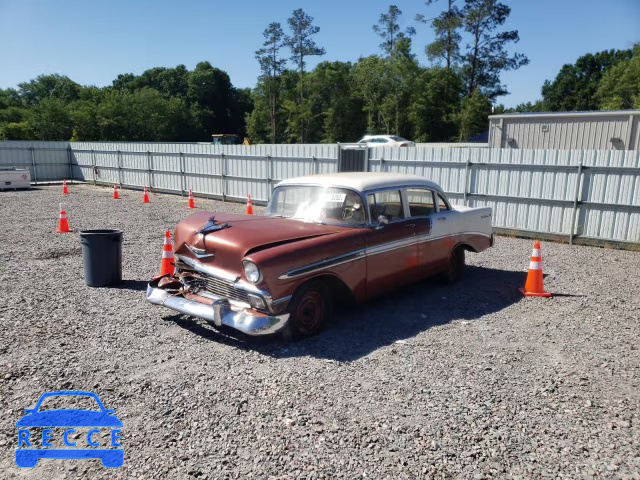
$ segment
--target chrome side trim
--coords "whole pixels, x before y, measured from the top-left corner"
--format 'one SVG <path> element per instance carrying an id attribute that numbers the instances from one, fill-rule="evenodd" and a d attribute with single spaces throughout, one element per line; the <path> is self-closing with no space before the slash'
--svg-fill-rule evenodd
<path id="1" fill-rule="evenodd" d="M 370 256 L 394 250 L 408 246 L 416 243 L 416 236 L 413 236 L 378 245 L 370 247 L 365 248 L 366 256 Z"/>
<path id="2" fill-rule="evenodd" d="M 390 242 L 346 253 L 338 256 L 332 257 L 300 267 L 291 270 L 278 277 L 281 280 L 290 279 L 323 270 L 327 268 L 350 262 L 358 259 L 391 251 L 413 244 L 425 243 L 449 237 L 453 237 L 463 235 L 479 235 L 491 239 L 492 235 L 481 232 L 466 232 L 434 237 L 429 234 L 424 234 Z"/>
<path id="3" fill-rule="evenodd" d="M 336 266 L 353 261 L 357 259 L 362 258 L 366 255 L 365 249 L 361 249 L 337 256 L 328 258 L 308 265 L 291 270 L 278 277 L 281 280 L 283 280 L 297 277 L 325 269 L 331 267 Z"/>

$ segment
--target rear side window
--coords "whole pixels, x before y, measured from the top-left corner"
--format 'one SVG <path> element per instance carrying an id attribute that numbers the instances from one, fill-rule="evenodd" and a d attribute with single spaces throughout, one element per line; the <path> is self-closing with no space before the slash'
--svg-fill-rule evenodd
<path id="1" fill-rule="evenodd" d="M 437 195 L 438 199 L 438 205 L 439 211 L 448 211 L 449 209 L 446 202 L 443 197 L 439 194 Z"/>
<path id="2" fill-rule="evenodd" d="M 410 217 L 425 216 L 436 212 L 433 192 L 429 190 L 419 189 L 407 189 L 407 201 L 408 201 Z"/>
<path id="3" fill-rule="evenodd" d="M 371 219 L 372 222 L 377 222 L 378 216 L 383 215 L 390 221 L 404 218 L 404 214 L 400 191 L 396 190 L 391 191 L 384 191 L 368 195 L 368 200 Z"/>

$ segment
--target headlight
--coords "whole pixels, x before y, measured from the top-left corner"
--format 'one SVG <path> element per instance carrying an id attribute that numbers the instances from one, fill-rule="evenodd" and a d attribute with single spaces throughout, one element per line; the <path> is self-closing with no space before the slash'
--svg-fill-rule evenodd
<path id="1" fill-rule="evenodd" d="M 261 274 L 259 268 L 252 261 L 246 261 L 243 263 L 245 275 L 248 281 L 255 284 L 259 282 L 261 278 Z"/>

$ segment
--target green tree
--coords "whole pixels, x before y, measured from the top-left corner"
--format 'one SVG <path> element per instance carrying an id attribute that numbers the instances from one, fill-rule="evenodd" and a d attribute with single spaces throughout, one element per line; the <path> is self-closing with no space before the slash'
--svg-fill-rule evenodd
<path id="1" fill-rule="evenodd" d="M 435 40 L 427 45 L 425 51 L 429 60 L 434 61 L 444 60 L 447 70 L 451 69 L 458 61 L 460 57 L 460 43 L 462 39 L 461 35 L 459 31 L 462 26 L 462 13 L 459 8 L 455 5 L 456 0 L 448 0 L 448 8 L 435 18 L 431 19 L 427 19 L 424 15 L 420 14 L 416 15 L 416 21 L 426 24 L 430 22 L 435 34 Z M 426 4 L 428 7 L 439 0 L 427 0 Z"/>
<path id="2" fill-rule="evenodd" d="M 377 24 L 373 25 L 373 31 L 382 38 L 383 42 L 379 45 L 385 54 L 390 57 L 396 48 L 398 43 L 409 38 L 415 34 L 415 28 L 409 27 L 403 32 L 400 27 L 399 22 L 402 12 L 396 5 L 390 5 L 387 13 L 381 14 Z"/>
<path id="3" fill-rule="evenodd" d="M 55 98 L 67 103 L 78 99 L 81 86 L 65 76 L 55 74 L 51 75 L 41 75 L 31 81 L 18 84 L 18 92 L 21 100 L 24 104 L 34 106 L 51 97 Z"/>
<path id="4" fill-rule="evenodd" d="M 193 71 L 189 73 L 187 95 L 194 124 L 194 135 L 199 140 L 211 140 L 212 133 L 229 133 L 229 127 L 236 123 L 231 114 L 231 109 L 234 99 L 234 91 L 227 73 L 211 66 L 210 62 L 200 62 Z"/>
<path id="5" fill-rule="evenodd" d="M 29 122 L 23 121 L 25 122 L 16 122 L 0 123 L 0 140 L 35 140 L 36 138 L 35 134 L 31 128 Z"/>
<path id="6" fill-rule="evenodd" d="M 492 105 L 490 99 L 480 93 L 479 89 L 476 89 L 471 96 L 465 97 L 462 101 L 460 112 L 458 116 L 459 126 L 459 131 L 458 140 L 465 141 L 478 134 L 484 132 L 488 129 L 488 117 L 492 112 Z"/>
<path id="7" fill-rule="evenodd" d="M 365 120 L 362 114 L 363 102 L 353 90 L 352 64 L 348 62 L 321 62 L 309 76 L 309 96 L 312 101 L 312 110 L 314 114 L 311 125 L 312 140 L 330 143 L 337 142 L 353 142 L 358 140 L 366 130 Z"/>
<path id="8" fill-rule="evenodd" d="M 630 59 L 632 55 L 632 50 L 609 50 L 591 54 L 586 54 L 579 58 L 574 65 L 565 64 L 553 81 L 545 81 L 541 91 L 546 108 L 551 111 L 572 111 L 597 110 L 600 106 L 600 101 L 595 96 L 600 86 L 600 82 L 605 72 L 621 62 Z"/>
<path id="9" fill-rule="evenodd" d="M 312 37 L 320 31 L 320 27 L 313 25 L 313 18 L 301 9 L 296 9 L 288 20 L 291 34 L 285 37 L 285 43 L 291 50 L 291 61 L 296 65 L 299 75 L 298 90 L 299 96 L 297 105 L 288 104 L 289 119 L 287 128 L 290 137 L 296 138 L 303 144 L 306 140 L 306 125 L 312 115 L 309 109 L 309 103 L 305 96 L 305 58 L 309 56 L 321 56 L 326 53 L 325 49 L 317 46 Z"/>
<path id="10" fill-rule="evenodd" d="M 608 69 L 603 75 L 596 94 L 600 109 L 608 110 L 627 109 L 636 109 L 640 108 L 640 43 L 633 48 L 633 57 L 628 60 L 622 60 L 616 65 Z"/>
<path id="11" fill-rule="evenodd" d="M 73 131 L 73 120 L 67 103 L 60 98 L 52 97 L 42 99 L 34 108 L 32 116 L 29 121 L 29 126 L 38 140 L 67 141 L 71 138 Z"/>
<path id="12" fill-rule="evenodd" d="M 435 67 L 421 71 L 416 83 L 415 93 L 410 106 L 409 117 L 412 127 L 412 136 L 414 141 L 423 142 L 443 142 L 454 141 L 458 135 L 458 120 L 457 115 L 460 109 L 460 103 L 464 93 L 464 88 L 461 76 L 452 69 Z"/>
<path id="13" fill-rule="evenodd" d="M 367 132 L 371 133 L 386 132 L 390 132 L 391 122 L 392 118 L 386 118 L 385 113 L 381 108 L 383 102 L 389 90 L 389 83 L 386 77 L 388 62 L 384 59 L 374 55 L 359 59 L 355 65 L 353 71 L 353 75 L 356 92 L 362 97 L 364 104 L 364 111 L 367 115 Z"/>
<path id="14" fill-rule="evenodd" d="M 280 51 L 285 45 L 285 36 L 280 24 L 276 22 L 272 22 L 263 33 L 265 40 L 262 48 L 256 51 L 256 58 L 260 64 L 261 72 L 259 79 L 262 84 L 261 90 L 267 98 L 269 116 L 270 132 L 270 139 L 271 143 L 278 143 L 279 118 L 280 78 L 286 66 L 286 60 L 280 56 Z"/>
<path id="15" fill-rule="evenodd" d="M 500 74 L 504 71 L 515 70 L 529 63 L 528 57 L 520 53 L 509 54 L 506 49 L 507 45 L 519 42 L 518 30 L 495 32 L 498 28 L 504 24 L 511 11 L 510 7 L 495 0 L 466 0 L 462 13 L 464 29 L 471 37 L 471 41 L 462 57 L 462 69 L 468 94 L 471 95 L 476 89 L 480 89 L 482 94 L 492 99 L 508 93 L 505 86 L 500 83 Z"/>

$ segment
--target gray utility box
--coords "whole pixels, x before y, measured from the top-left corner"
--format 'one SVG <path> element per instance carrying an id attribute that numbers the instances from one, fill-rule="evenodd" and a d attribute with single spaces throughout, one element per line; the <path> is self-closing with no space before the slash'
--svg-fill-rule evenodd
<path id="1" fill-rule="evenodd" d="M 0 190 L 30 189 L 31 183 L 30 173 L 28 169 L 20 169 L 13 167 L 0 167 Z"/>

